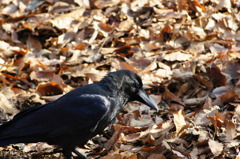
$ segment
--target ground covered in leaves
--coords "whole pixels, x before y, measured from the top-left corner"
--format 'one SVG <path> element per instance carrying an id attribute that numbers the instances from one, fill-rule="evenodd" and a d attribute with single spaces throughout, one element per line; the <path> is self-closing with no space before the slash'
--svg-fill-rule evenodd
<path id="1" fill-rule="evenodd" d="M 98 0 L 32 0 L 1 0 L 0 5 L 0 114 L 1 124 L 10 119 L 18 112 L 27 108 L 54 100 L 63 94 L 73 89 L 100 80 L 107 72 L 123 69 L 128 69 L 136 72 L 142 77 L 146 90 L 158 104 L 160 111 L 156 112 L 139 103 L 131 103 L 118 115 L 118 123 L 110 127 L 102 134 L 89 141 L 85 149 L 79 150 L 91 158 L 114 159 L 133 159 L 198 158 L 240 158 L 240 43 L 240 1 L 236 0 Z M 58 149 L 45 143 L 36 143 L 32 144 L 17 144 L 0 148 L 0 158 L 62 158 Z"/>

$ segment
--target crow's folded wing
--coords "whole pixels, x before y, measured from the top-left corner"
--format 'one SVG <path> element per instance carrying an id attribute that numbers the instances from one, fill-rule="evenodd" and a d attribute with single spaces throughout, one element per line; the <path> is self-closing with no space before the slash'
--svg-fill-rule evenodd
<path id="1" fill-rule="evenodd" d="M 61 98 L 57 100 L 44 105 L 34 107 L 17 115 L 12 121 L 0 127 L 0 138 L 17 137 L 37 136 L 46 135 L 46 137 L 57 136 L 67 134 L 80 133 L 84 133 L 94 131 L 98 125 L 101 119 L 105 117 L 109 110 L 110 105 L 110 101 L 104 96 L 95 94 L 82 94 L 84 95 L 75 96 L 71 97 L 66 95 Z"/>

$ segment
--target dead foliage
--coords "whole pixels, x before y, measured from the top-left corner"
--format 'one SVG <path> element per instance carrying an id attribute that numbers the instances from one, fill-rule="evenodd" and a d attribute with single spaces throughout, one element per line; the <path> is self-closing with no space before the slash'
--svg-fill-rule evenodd
<path id="1" fill-rule="evenodd" d="M 146 89 L 158 104 L 160 111 L 156 112 L 143 105 L 136 103 L 131 103 L 118 116 L 118 123 L 107 129 L 102 135 L 96 137 L 86 145 L 86 149 L 80 150 L 91 158 L 114 159 L 130 159 L 213 158 L 240 158 L 240 104 L 239 100 L 240 86 L 240 0 L 224 0 L 220 1 L 212 0 L 132 0 L 90 0 L 46 0 L 1 0 L 0 5 L 0 110 L 1 123 L 10 119 L 18 112 L 32 106 L 54 100 L 63 94 L 75 88 L 100 80 L 107 72 L 123 69 L 128 69 L 138 73 L 142 78 Z M 53 158 L 60 158 L 57 148 L 43 143 L 36 143 L 32 144 L 18 144 L 1 148 L 1 156 L 16 158 L 32 157 Z"/>

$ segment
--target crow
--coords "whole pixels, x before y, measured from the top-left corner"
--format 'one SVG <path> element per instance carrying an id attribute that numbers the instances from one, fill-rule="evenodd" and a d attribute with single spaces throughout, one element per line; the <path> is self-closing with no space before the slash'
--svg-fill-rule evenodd
<path id="1" fill-rule="evenodd" d="M 83 86 L 67 93 L 56 100 L 43 105 L 35 106 L 21 112 L 14 116 L 14 118 L 6 123 L 0 126 L 0 145 L 1 147 L 6 145 L 18 143 L 25 143 L 46 142 L 52 145 L 57 145 L 62 148 L 62 152 L 66 159 L 72 159 L 72 152 L 76 154 L 81 158 L 86 159 L 86 157 L 75 149 L 77 147 L 83 147 L 91 138 L 100 133 L 111 123 L 116 120 L 116 116 L 128 102 L 134 101 L 138 101 L 158 111 L 157 105 L 151 97 L 147 95 L 143 88 L 143 85 L 140 76 L 133 72 L 128 70 L 120 70 L 118 71 L 108 73 L 101 81 L 91 84 Z"/>

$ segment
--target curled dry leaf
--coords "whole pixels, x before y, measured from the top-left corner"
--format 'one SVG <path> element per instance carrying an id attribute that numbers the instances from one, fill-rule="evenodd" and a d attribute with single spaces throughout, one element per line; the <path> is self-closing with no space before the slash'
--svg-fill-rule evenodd
<path id="1" fill-rule="evenodd" d="M 174 119 L 173 119 L 176 129 L 176 136 L 178 136 L 183 130 L 187 125 L 187 123 L 186 123 L 183 110 L 182 109 L 178 111 L 173 113 L 173 115 Z"/>
<path id="2" fill-rule="evenodd" d="M 54 82 L 51 83 L 43 84 L 38 85 L 36 89 L 36 90 L 41 96 L 45 96 L 58 95 L 63 93 L 63 91 L 61 87 L 57 84 Z"/>

